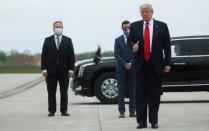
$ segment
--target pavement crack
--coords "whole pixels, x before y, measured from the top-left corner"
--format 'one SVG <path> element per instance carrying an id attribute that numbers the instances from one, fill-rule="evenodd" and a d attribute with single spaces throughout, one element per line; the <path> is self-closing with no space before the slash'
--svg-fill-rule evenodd
<path id="1" fill-rule="evenodd" d="M 98 111 L 99 125 L 100 131 L 103 131 L 102 126 L 101 118 L 101 114 L 100 105 L 97 105 L 97 110 L 98 108 L 97 112 Z"/>

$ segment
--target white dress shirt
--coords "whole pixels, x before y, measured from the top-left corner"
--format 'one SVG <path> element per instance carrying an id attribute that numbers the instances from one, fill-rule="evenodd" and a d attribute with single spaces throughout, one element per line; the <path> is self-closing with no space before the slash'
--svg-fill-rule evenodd
<path id="1" fill-rule="evenodd" d="M 123 34 L 126 45 L 127 43 L 127 36 Z"/>
<path id="2" fill-rule="evenodd" d="M 60 42 L 61 44 L 62 36 L 62 35 L 59 36 L 54 35 L 54 37 L 57 49 L 58 49 L 57 42 L 57 37 L 59 37 Z"/>
<path id="3" fill-rule="evenodd" d="M 153 31 L 154 22 L 153 18 L 148 22 L 149 24 L 150 38 L 150 52 L 152 52 L 152 45 Z M 145 31 L 146 22 L 144 20 L 143 29 L 143 35 Z"/>

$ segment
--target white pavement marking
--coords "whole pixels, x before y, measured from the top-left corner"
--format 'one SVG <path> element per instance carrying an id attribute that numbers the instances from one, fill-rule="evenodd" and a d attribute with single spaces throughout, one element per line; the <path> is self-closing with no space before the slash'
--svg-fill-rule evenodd
<path id="1" fill-rule="evenodd" d="M 38 78 L 42 76 L 42 74 L 38 73 L 33 73 L 29 74 L 31 73 L 18 74 L 20 73 L 16 74 L 8 73 L 10 74 L 0 74 L 0 92 L 7 91 L 12 89 L 16 87 L 24 84 L 28 82 Z"/>
<path id="2" fill-rule="evenodd" d="M 28 82 L 24 84 L 14 88 L 15 89 L 11 89 L 6 91 L 0 92 L 0 99 L 3 98 L 11 96 L 22 92 L 33 87 L 38 84 L 42 82 L 43 80 L 44 82 L 44 78 L 43 77 L 39 77 L 41 78 L 38 78 L 34 80 Z"/>

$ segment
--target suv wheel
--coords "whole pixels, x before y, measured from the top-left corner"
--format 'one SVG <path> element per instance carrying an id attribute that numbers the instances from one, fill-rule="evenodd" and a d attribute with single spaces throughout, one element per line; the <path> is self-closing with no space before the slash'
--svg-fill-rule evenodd
<path id="1" fill-rule="evenodd" d="M 117 103 L 118 101 L 118 92 L 117 83 L 116 74 L 113 72 L 106 72 L 108 73 L 104 73 L 99 76 L 95 83 L 94 88 L 94 92 L 96 96 L 102 103 L 109 104 Z"/>

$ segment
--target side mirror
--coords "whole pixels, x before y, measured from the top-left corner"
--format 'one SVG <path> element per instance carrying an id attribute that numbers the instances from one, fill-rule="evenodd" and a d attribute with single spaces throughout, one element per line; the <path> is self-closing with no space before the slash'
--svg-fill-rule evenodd
<path id="1" fill-rule="evenodd" d="M 94 56 L 93 61 L 96 65 L 97 64 L 101 61 L 101 47 L 99 45 L 98 48 Z"/>

